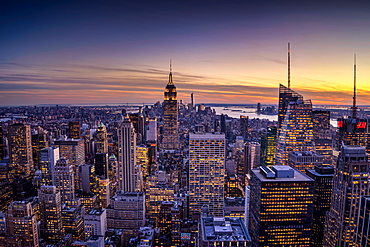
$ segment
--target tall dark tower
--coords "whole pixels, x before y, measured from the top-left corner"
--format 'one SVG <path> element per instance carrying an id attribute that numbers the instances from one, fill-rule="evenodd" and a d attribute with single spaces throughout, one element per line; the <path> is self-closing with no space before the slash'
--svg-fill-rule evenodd
<path id="1" fill-rule="evenodd" d="M 162 148 L 165 150 L 175 150 L 179 148 L 178 127 L 178 110 L 177 91 L 172 79 L 172 67 L 170 63 L 170 68 L 169 81 L 165 88 L 163 108 L 164 108 L 164 127 L 163 144 Z"/>
<path id="2" fill-rule="evenodd" d="M 361 119 L 357 116 L 356 93 L 356 55 L 354 55 L 354 91 L 352 111 L 352 115 L 347 118 L 338 118 L 338 132 L 336 136 L 336 148 L 340 150 L 342 143 L 345 145 L 357 145 L 364 146 L 369 154 L 370 152 L 370 147 L 369 124 L 369 119 Z"/>

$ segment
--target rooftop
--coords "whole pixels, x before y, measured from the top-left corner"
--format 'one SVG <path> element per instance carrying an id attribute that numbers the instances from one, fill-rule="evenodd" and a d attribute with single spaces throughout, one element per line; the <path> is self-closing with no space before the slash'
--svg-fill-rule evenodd
<path id="1" fill-rule="evenodd" d="M 202 234 L 203 236 L 203 241 L 214 241 L 221 242 L 226 241 L 230 242 L 231 241 L 235 242 L 242 241 L 251 241 L 250 236 L 241 218 L 213 217 L 205 217 L 201 219 Z"/>

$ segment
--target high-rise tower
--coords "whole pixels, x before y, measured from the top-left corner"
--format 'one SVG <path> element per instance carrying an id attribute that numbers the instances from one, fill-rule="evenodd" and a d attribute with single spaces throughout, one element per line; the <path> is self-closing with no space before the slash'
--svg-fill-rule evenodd
<path id="1" fill-rule="evenodd" d="M 118 180 L 118 189 L 126 192 L 130 192 L 141 191 L 141 177 L 140 175 L 141 173 L 136 161 L 136 134 L 132 123 L 129 118 L 126 118 L 121 124 L 120 128 L 118 130 L 118 145 L 119 145 L 117 178 Z"/>
<path id="2" fill-rule="evenodd" d="M 209 206 L 209 212 L 217 217 L 223 216 L 224 196 L 225 159 L 225 134 L 195 134 L 189 133 L 189 180 L 190 202 L 190 213 L 193 215 L 201 212 L 203 206 Z"/>
<path id="3" fill-rule="evenodd" d="M 108 153 L 108 144 L 107 131 L 106 126 L 102 123 L 101 122 L 96 132 L 96 137 L 97 141 L 96 144 L 96 153 Z"/>
<path id="4" fill-rule="evenodd" d="M 331 247 L 332 246 L 339 246 L 343 247 L 350 246 L 355 246 L 354 242 L 359 210 L 360 198 L 362 196 L 369 195 L 370 190 L 370 186 L 368 178 L 370 174 L 369 169 L 369 164 L 368 155 L 365 151 L 365 147 L 357 146 L 342 146 L 342 148 L 338 159 L 333 181 L 331 205 L 328 213 L 326 219 L 323 246 Z"/>
<path id="5" fill-rule="evenodd" d="M 280 165 L 287 164 L 288 158 L 288 153 L 292 151 L 315 151 L 313 140 L 313 134 L 312 111 L 312 104 L 310 100 L 297 99 L 296 101 L 290 101 L 287 107 L 286 111 L 284 115 L 284 119 L 280 126 L 277 142 L 276 164 Z M 295 92 L 289 89 L 288 89 L 290 92 Z"/>
<path id="6" fill-rule="evenodd" d="M 164 111 L 164 132 L 163 136 L 162 149 L 167 150 L 175 150 L 179 148 L 178 125 L 178 108 L 177 93 L 176 88 L 173 82 L 172 75 L 172 67 L 170 68 L 169 81 L 166 86 L 164 94 L 164 101 L 163 105 Z"/>
<path id="7" fill-rule="evenodd" d="M 34 170 L 32 154 L 31 133 L 29 125 L 19 124 L 15 124 L 8 127 L 9 137 L 9 142 L 10 162 L 9 169 L 10 167 L 9 176 L 11 180 L 18 178 L 26 178 L 30 176 L 32 171 Z"/>

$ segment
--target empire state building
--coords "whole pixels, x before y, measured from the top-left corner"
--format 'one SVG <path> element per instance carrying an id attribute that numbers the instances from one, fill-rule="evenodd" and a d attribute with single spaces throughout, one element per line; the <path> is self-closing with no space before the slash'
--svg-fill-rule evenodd
<path id="1" fill-rule="evenodd" d="M 172 68 L 170 71 L 168 84 L 166 86 L 164 93 L 164 101 L 163 105 L 164 111 L 164 132 L 162 144 L 162 148 L 165 150 L 174 150 L 179 149 L 178 125 L 178 110 L 177 91 L 172 79 Z"/>

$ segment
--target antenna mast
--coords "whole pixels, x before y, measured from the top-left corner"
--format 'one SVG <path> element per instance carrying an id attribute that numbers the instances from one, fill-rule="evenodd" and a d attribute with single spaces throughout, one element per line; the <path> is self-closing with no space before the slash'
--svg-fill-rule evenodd
<path id="1" fill-rule="evenodd" d="M 357 117 L 357 113 L 356 98 L 356 54 L 354 54 L 354 92 L 353 101 L 352 114 L 352 118 L 356 118 Z"/>
<path id="2" fill-rule="evenodd" d="M 290 43 L 288 43 L 288 87 L 290 90 Z"/>

